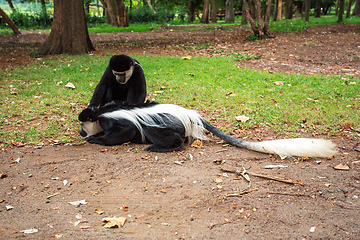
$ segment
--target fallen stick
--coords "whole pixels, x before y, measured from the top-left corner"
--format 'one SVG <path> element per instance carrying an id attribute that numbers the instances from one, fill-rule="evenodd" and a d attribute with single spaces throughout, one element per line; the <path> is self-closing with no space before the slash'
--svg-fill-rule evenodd
<path id="1" fill-rule="evenodd" d="M 48 196 L 47 199 L 49 199 L 60 194 L 61 193 L 55 193 L 53 194 Z"/>
<path id="2" fill-rule="evenodd" d="M 250 175 L 262 178 L 278 181 L 290 184 L 297 184 L 303 186 L 304 184 L 304 183 L 300 181 L 296 182 L 294 182 L 294 181 L 290 179 L 286 179 L 278 177 L 273 177 L 259 174 L 255 173 L 248 172 L 249 175 L 250 173 Z"/>
<path id="3" fill-rule="evenodd" d="M 307 194 L 293 193 L 289 193 L 273 192 L 267 192 L 270 194 L 286 195 L 288 195 L 297 197 L 301 196 L 308 197 L 312 197 L 312 196 Z"/>
<path id="4" fill-rule="evenodd" d="M 254 189 L 248 190 L 236 193 L 231 193 L 226 195 L 226 197 L 238 197 L 245 194 L 253 192 L 259 189 L 256 188 Z"/>
<path id="5" fill-rule="evenodd" d="M 260 174 L 249 172 L 245 172 L 250 175 L 267 179 L 278 181 L 290 184 L 297 184 L 302 186 L 305 184 L 301 181 L 295 182 L 290 179 L 286 179 L 277 177 L 273 177 Z M 237 174 L 242 176 L 242 173 L 239 171 L 232 170 L 223 168 L 220 167 L 220 170 L 224 172 L 228 172 Z"/>

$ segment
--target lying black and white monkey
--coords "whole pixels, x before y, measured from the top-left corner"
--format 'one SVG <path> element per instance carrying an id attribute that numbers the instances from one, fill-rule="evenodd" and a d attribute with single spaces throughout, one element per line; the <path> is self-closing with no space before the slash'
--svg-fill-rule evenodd
<path id="1" fill-rule="evenodd" d="M 137 60 L 126 55 L 115 55 L 110 58 L 109 63 L 100 81 L 96 87 L 88 107 L 92 109 L 102 106 L 109 102 L 116 101 L 122 102 L 129 105 L 140 105 L 144 103 L 146 96 L 146 83 L 143 69 Z"/>
<path id="2" fill-rule="evenodd" d="M 229 143 L 235 146 L 259 152 L 266 153 L 276 154 L 283 158 L 290 156 L 325 157 L 330 157 L 334 155 L 336 151 L 336 146 L 331 141 L 322 139 L 301 138 L 273 140 L 260 142 L 251 142 L 239 140 L 224 133 L 213 126 L 201 117 L 196 111 L 183 108 L 177 105 L 152 103 L 147 102 L 141 106 L 137 107 L 126 106 L 115 103 L 108 104 L 95 111 L 88 109 L 83 110 L 78 117 L 81 123 L 80 135 L 85 138 L 88 142 L 103 145 L 119 145 L 126 142 L 141 143 L 149 143 L 153 144 L 146 148 L 148 151 L 161 152 L 176 150 L 184 145 L 184 138 L 201 139 L 207 139 L 204 133 L 205 129 Z"/>

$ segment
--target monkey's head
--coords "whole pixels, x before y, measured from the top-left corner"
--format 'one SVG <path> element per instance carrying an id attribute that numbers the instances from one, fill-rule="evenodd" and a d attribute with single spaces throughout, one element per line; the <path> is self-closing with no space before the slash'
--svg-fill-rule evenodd
<path id="1" fill-rule="evenodd" d="M 131 77 L 133 73 L 136 63 L 135 59 L 132 58 L 126 55 L 113 55 L 110 60 L 109 65 L 112 70 L 112 71 L 115 76 L 117 81 L 121 84 L 125 84 Z"/>
<path id="2" fill-rule="evenodd" d="M 94 109 L 86 108 L 79 115 L 79 121 L 81 121 L 80 125 L 81 125 L 80 131 L 80 135 L 84 138 L 86 138 L 90 136 L 95 135 L 103 131 L 97 119 L 98 113 L 98 108 Z"/>

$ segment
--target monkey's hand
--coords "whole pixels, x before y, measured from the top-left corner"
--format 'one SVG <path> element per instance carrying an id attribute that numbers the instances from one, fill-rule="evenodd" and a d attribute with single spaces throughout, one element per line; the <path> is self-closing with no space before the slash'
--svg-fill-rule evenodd
<path id="1" fill-rule="evenodd" d="M 90 136 L 86 138 L 86 141 L 90 143 L 95 144 L 104 145 L 103 141 L 101 140 L 103 139 L 95 136 Z"/>

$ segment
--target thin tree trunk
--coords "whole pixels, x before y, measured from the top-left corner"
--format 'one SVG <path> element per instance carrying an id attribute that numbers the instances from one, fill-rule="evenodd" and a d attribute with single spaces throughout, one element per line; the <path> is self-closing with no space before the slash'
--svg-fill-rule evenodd
<path id="1" fill-rule="evenodd" d="M 259 36 L 259 30 L 257 26 L 253 17 L 251 16 L 249 4 L 247 0 L 243 0 L 243 2 L 246 14 L 246 17 L 250 24 L 253 32 L 255 36 Z"/>
<path id="2" fill-rule="evenodd" d="M 235 21 L 234 8 L 233 4 L 233 0 L 226 0 L 225 7 L 225 23 L 234 23 Z"/>
<path id="3" fill-rule="evenodd" d="M 319 18 L 320 18 L 321 14 L 321 0 L 316 0 L 315 14 L 314 17 Z"/>
<path id="4" fill-rule="evenodd" d="M 153 13 L 157 13 L 156 12 L 152 6 L 151 4 L 151 0 L 147 0 L 147 2 L 150 8 L 153 12 Z"/>
<path id="5" fill-rule="evenodd" d="M 265 35 L 269 37 L 272 37 L 270 33 L 269 26 L 269 24 L 271 16 L 272 0 L 268 0 L 267 5 L 266 11 L 265 14 L 264 28 L 263 29 Z"/>
<path id="6" fill-rule="evenodd" d="M 278 0 L 278 6 L 276 18 L 277 21 L 280 21 L 282 17 L 282 8 L 283 4 L 282 0 Z"/>
<path id="7" fill-rule="evenodd" d="M 352 2 L 352 0 L 349 0 L 348 3 L 346 15 L 346 18 L 350 18 L 350 14 Z"/>
<path id="8" fill-rule="evenodd" d="M 41 0 L 41 4 L 42 12 L 43 10 L 46 14 L 46 5 L 45 0 Z"/>
<path id="9" fill-rule="evenodd" d="M 246 10 L 245 5 L 243 2 L 242 10 L 242 14 L 241 25 L 245 25 L 248 24 L 248 20 Z"/>
<path id="10" fill-rule="evenodd" d="M 21 34 L 21 33 L 14 22 L 12 20 L 0 7 L 0 15 L 5 23 L 7 23 L 10 28 L 11 28 L 15 35 L 16 34 Z"/>
<path id="11" fill-rule="evenodd" d="M 305 8 L 304 12 L 305 14 L 305 22 L 309 22 L 310 10 L 311 0 L 304 0 Z"/>
<path id="12" fill-rule="evenodd" d="M 255 10 L 257 21 L 258 28 L 259 30 L 259 34 L 260 38 L 263 38 L 264 37 L 263 26 L 263 19 L 261 13 L 261 4 L 260 0 L 253 0 L 254 2 Z"/>
<path id="13" fill-rule="evenodd" d="M 338 15 L 339 1 L 340 0 L 337 0 L 335 8 L 335 15 Z"/>
<path id="14" fill-rule="evenodd" d="M 217 11 L 216 4 L 216 0 L 212 0 L 212 4 L 211 15 L 211 22 L 213 23 L 217 23 Z"/>
<path id="15" fill-rule="evenodd" d="M 344 0 L 339 0 L 339 7 L 338 18 L 337 22 L 343 22 L 344 6 Z"/>
<path id="16" fill-rule="evenodd" d="M 210 5 L 209 0 L 204 0 L 204 4 L 203 8 L 202 15 L 200 22 L 203 23 L 207 23 L 205 24 L 209 23 L 209 9 Z"/>
<path id="17" fill-rule="evenodd" d="M 285 16 L 285 19 L 292 19 L 293 17 L 293 0 L 286 0 Z"/>
<path id="18" fill-rule="evenodd" d="M 13 12 L 15 9 L 15 8 L 12 2 L 12 0 L 5 0 L 7 1 L 9 5 Z"/>
<path id="19" fill-rule="evenodd" d="M 360 16 L 360 0 L 355 0 L 355 7 L 354 7 L 352 15 L 355 16 Z"/>

